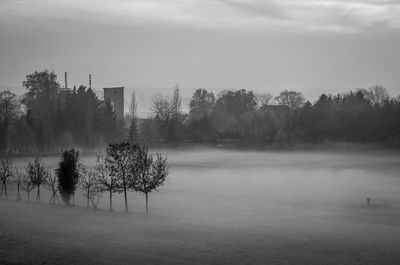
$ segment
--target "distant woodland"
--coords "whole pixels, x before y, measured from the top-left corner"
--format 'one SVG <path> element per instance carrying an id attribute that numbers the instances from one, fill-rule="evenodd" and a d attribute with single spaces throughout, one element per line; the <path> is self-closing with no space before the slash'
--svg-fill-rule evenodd
<path id="1" fill-rule="evenodd" d="M 235 146 L 288 148 L 301 144 L 313 144 L 327 141 L 357 143 L 379 143 L 391 146 L 400 146 L 400 97 L 391 97 L 383 86 L 374 86 L 367 89 L 359 89 L 342 94 L 330 95 L 322 94 L 316 102 L 310 102 L 305 99 L 301 92 L 285 90 L 275 97 L 269 94 L 256 94 L 248 90 L 226 90 L 217 95 L 205 89 L 197 89 L 191 99 L 188 113 L 182 113 L 180 92 L 177 87 L 171 95 L 153 95 L 152 116 L 145 119 L 136 116 L 137 101 L 133 92 L 129 112 L 124 121 L 117 121 L 111 102 L 100 100 L 90 88 L 81 86 L 66 90 L 62 89 L 54 72 L 44 71 L 29 74 L 23 82 L 26 93 L 20 97 L 8 90 L 0 91 L 0 151 L 16 155 L 39 153 L 59 153 L 63 150 L 74 147 L 91 150 L 109 143 L 127 141 L 153 147 L 171 147 L 194 144 Z"/>

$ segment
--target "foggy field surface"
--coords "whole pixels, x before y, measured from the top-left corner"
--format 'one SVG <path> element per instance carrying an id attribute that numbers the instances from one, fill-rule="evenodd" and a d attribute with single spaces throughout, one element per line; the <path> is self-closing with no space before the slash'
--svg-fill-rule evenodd
<path id="1" fill-rule="evenodd" d="M 104 195 L 97 211 L 85 208 L 86 201 L 80 194 L 76 196 L 77 208 L 48 204 L 50 194 L 43 190 L 42 203 L 35 203 L 36 190 L 31 191 L 31 203 L 27 202 L 26 193 L 22 193 L 22 202 L 16 202 L 16 188 L 9 184 L 9 201 L 0 200 L 0 264 L 375 264 L 398 264 L 400 257 L 400 156 L 395 153 L 378 153 L 248 152 L 213 150 L 179 151 L 162 150 L 168 157 L 170 173 L 164 186 L 157 192 L 151 193 L 149 200 L 150 216 L 146 217 L 144 197 L 132 192 L 128 194 L 130 212 L 124 215 L 122 195 L 115 195 L 114 212 L 108 212 L 108 196 Z M 59 158 L 45 158 L 46 165 L 55 168 Z M 82 156 L 81 162 L 88 165 L 95 165 L 95 158 Z M 27 163 L 27 158 L 14 161 L 16 166 L 21 167 Z M 371 198 L 371 206 L 367 207 L 365 198 Z"/>

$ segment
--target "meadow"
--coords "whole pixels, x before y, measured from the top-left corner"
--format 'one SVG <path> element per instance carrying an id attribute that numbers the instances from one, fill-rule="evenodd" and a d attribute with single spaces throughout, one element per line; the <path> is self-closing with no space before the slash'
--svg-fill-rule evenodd
<path id="1" fill-rule="evenodd" d="M 9 186 L 9 200 L 0 199 L 0 264 L 396 264 L 400 259 L 400 155 L 391 152 L 279 152 L 230 151 L 214 150 L 161 150 L 168 158 L 170 174 L 164 186 L 149 196 L 150 215 L 146 217 L 144 196 L 129 192 L 129 214 L 124 214 L 122 195 L 115 195 L 114 212 L 109 212 L 107 195 L 101 199 L 98 210 L 86 209 L 85 199 L 77 192 L 74 207 L 66 207 L 61 204 L 52 205 L 48 203 L 49 193 L 43 192 L 41 203 L 35 202 L 35 189 L 31 195 L 31 202 L 27 202 L 25 192 L 20 203 L 16 201 L 15 187 Z M 80 161 L 87 165 L 94 165 L 96 157 L 82 156 Z M 47 166 L 55 168 L 59 157 L 44 158 Z M 13 163 L 19 167 L 23 167 L 27 159 L 18 159 Z M 366 199 L 370 197 L 371 205 L 367 205 Z"/>

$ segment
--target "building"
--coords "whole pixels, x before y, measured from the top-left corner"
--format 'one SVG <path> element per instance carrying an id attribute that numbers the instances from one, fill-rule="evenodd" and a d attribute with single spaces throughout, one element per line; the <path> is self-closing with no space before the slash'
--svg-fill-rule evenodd
<path id="1" fill-rule="evenodd" d="M 111 87 L 107 88 L 103 88 L 104 92 L 104 100 L 109 101 L 110 101 L 113 107 L 117 120 L 122 121 L 123 121 L 124 117 L 124 87 Z"/>

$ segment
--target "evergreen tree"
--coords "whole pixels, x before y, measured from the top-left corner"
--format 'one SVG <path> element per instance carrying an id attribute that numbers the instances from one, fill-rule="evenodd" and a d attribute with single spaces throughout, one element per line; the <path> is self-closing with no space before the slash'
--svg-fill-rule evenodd
<path id="1" fill-rule="evenodd" d="M 78 166 L 79 156 L 79 152 L 73 149 L 65 150 L 60 161 L 57 170 L 56 168 L 56 172 L 58 179 L 58 189 L 66 205 L 70 204 L 71 197 L 73 196 L 79 181 L 79 170 Z"/>

